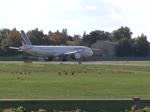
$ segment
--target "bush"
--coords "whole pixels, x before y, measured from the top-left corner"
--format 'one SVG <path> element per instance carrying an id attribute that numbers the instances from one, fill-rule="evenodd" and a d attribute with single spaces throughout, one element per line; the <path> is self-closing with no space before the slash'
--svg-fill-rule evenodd
<path id="1" fill-rule="evenodd" d="M 134 104 L 131 108 L 131 110 L 127 111 L 129 110 L 125 110 L 125 112 L 150 112 L 150 107 L 148 106 L 147 106 L 142 109 L 136 109 L 136 106 Z"/>

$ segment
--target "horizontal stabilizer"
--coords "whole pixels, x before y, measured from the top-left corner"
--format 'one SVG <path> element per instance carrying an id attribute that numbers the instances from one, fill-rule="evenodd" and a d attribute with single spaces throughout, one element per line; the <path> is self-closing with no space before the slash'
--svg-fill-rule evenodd
<path id="1" fill-rule="evenodd" d="M 19 50 L 19 48 L 17 47 L 9 47 L 10 49 L 14 49 Z"/>

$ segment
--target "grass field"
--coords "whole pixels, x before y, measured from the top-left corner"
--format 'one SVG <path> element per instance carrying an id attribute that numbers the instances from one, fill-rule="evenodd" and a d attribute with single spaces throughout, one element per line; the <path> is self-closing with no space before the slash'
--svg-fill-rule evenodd
<path id="1" fill-rule="evenodd" d="M 61 64 L 39 63 L 26 64 L 22 63 L 0 63 L 0 99 L 106 99 L 121 98 L 125 98 L 129 99 L 136 96 L 143 98 L 150 98 L 150 62 L 110 62 L 112 63 L 94 64 L 96 65 L 86 64 Z"/>

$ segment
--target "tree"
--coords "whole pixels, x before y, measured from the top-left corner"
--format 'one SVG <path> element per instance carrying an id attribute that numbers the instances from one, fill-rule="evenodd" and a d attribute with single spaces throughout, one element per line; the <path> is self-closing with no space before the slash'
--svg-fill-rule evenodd
<path id="1" fill-rule="evenodd" d="M 68 36 L 67 29 L 63 29 L 62 31 L 62 35 L 63 34 L 66 36 Z"/>
<path id="2" fill-rule="evenodd" d="M 124 27 L 120 26 L 122 27 L 118 29 L 113 31 L 111 35 L 111 40 L 114 41 L 118 41 L 122 39 L 122 38 L 131 39 L 132 34 L 133 34 L 130 30 L 130 28 L 126 27 Z"/>
<path id="3" fill-rule="evenodd" d="M 149 52 L 149 43 L 148 43 L 146 35 L 143 34 L 142 33 L 140 37 L 139 35 L 135 41 L 134 46 L 134 52 L 135 56 L 142 57 L 144 57 L 148 56 Z"/>
<path id="4" fill-rule="evenodd" d="M 123 38 L 122 39 L 118 41 L 118 43 L 116 47 L 116 55 L 120 57 L 125 57 L 133 55 L 132 54 L 132 48 L 131 41 L 129 39 Z"/>
<path id="5" fill-rule="evenodd" d="M 1 45 L 1 47 L 3 51 L 3 55 L 16 55 L 16 50 L 9 49 L 10 46 L 15 47 L 20 47 L 21 45 L 21 36 L 19 32 L 14 28 L 14 29 L 10 31 L 6 38 L 2 40 Z"/>
<path id="6" fill-rule="evenodd" d="M 1 30 L 0 31 L 0 44 L 4 38 L 5 39 L 10 32 L 10 30 L 8 29 L 3 29 Z"/>
<path id="7" fill-rule="evenodd" d="M 27 34 L 30 39 L 31 43 L 35 45 L 47 45 L 47 41 L 45 41 L 46 39 L 45 40 L 46 36 L 46 34 L 45 36 L 42 30 L 40 32 L 37 27 L 35 30 L 28 31 Z"/>
<path id="8" fill-rule="evenodd" d="M 74 35 L 73 39 L 74 37 L 74 44 L 75 46 L 79 46 L 84 45 L 82 39 L 80 35 Z"/>
<path id="9" fill-rule="evenodd" d="M 48 37 L 47 37 L 51 45 L 67 45 L 67 39 L 71 38 L 69 36 L 65 36 L 67 35 L 61 32 L 57 31 L 54 33 L 49 33 Z"/>
<path id="10" fill-rule="evenodd" d="M 2 46 L 2 41 L 7 38 L 9 33 L 10 33 L 10 30 L 8 29 L 1 29 L 0 32 L 0 55 L 4 55 L 4 50 Z"/>
<path id="11" fill-rule="evenodd" d="M 83 38 L 83 42 L 86 43 L 87 46 L 91 46 L 91 44 L 96 43 L 97 40 L 109 40 L 110 36 L 110 33 L 108 32 L 97 30 L 95 31 L 90 32 L 89 36 L 88 34 L 87 36 L 85 32 L 84 31 Z"/>

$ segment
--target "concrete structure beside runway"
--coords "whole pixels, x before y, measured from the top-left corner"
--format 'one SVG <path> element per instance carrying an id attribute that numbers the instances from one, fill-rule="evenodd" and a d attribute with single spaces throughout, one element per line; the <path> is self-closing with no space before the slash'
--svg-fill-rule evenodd
<path id="1" fill-rule="evenodd" d="M 114 57 L 116 53 L 116 47 L 115 49 L 116 44 L 114 42 L 108 41 L 103 41 L 99 40 L 97 41 L 95 42 L 97 43 L 92 44 L 91 48 L 95 49 L 97 50 L 93 50 L 93 52 L 95 56 L 108 57 Z"/>

